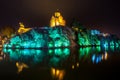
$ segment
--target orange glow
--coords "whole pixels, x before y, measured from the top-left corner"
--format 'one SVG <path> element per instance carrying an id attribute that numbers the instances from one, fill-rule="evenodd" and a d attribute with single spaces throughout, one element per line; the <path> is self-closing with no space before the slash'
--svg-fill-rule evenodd
<path id="1" fill-rule="evenodd" d="M 51 17 L 50 23 L 50 27 L 61 26 L 65 26 L 66 23 L 62 16 L 60 12 L 56 11 L 58 12 L 55 12 L 54 16 Z"/>
<path id="2" fill-rule="evenodd" d="M 76 68 L 74 67 L 76 66 L 72 65 L 72 69 Z"/>
<path id="3" fill-rule="evenodd" d="M 0 61 L 4 60 L 2 59 L 4 58 L 0 56 Z"/>
<path id="4" fill-rule="evenodd" d="M 108 53 L 106 52 L 105 52 L 105 59 L 106 61 L 108 57 Z"/>
<path id="5" fill-rule="evenodd" d="M 56 75 L 57 77 L 60 73 L 60 70 L 56 70 Z"/>
<path id="6" fill-rule="evenodd" d="M 102 55 L 102 60 L 107 60 L 108 58 L 108 53 L 106 51 L 104 55 Z"/>
<path id="7" fill-rule="evenodd" d="M 0 61 L 4 60 L 6 57 L 6 55 L 2 52 L 0 52 Z"/>
<path id="8" fill-rule="evenodd" d="M 79 63 L 77 63 L 77 67 L 79 67 Z"/>
<path id="9" fill-rule="evenodd" d="M 21 34 L 26 32 L 32 29 L 30 28 L 25 28 L 23 23 L 20 22 L 19 24 L 20 26 L 18 30 L 18 33 Z"/>
<path id="10" fill-rule="evenodd" d="M 20 73 L 23 69 L 24 68 L 28 68 L 28 66 L 24 63 L 16 62 L 16 66 L 18 69 L 18 73 Z"/>
<path id="11" fill-rule="evenodd" d="M 64 70 L 54 69 L 56 68 L 51 68 L 51 73 L 53 78 L 59 80 L 63 80 L 64 74 L 65 76 L 65 71 Z"/>
<path id="12" fill-rule="evenodd" d="M 56 74 L 54 67 L 52 70 L 52 74 L 55 75 L 55 72 Z"/>

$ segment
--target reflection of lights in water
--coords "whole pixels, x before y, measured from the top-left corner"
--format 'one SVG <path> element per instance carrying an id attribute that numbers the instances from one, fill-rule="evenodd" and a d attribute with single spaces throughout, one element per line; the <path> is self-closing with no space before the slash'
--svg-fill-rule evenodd
<path id="1" fill-rule="evenodd" d="M 99 53 L 101 50 L 100 46 L 96 46 L 98 47 L 92 47 L 80 48 L 79 51 L 79 60 L 84 61 L 88 59 L 91 59 L 92 58 L 92 62 L 94 63 L 98 63 L 96 62 L 100 61 L 101 57 L 100 59 L 100 55 L 99 58 L 96 59 L 96 54 L 93 54 L 94 53 Z M 90 56 L 92 55 L 92 57 Z"/>
<path id="2" fill-rule="evenodd" d="M 102 56 L 100 55 L 95 55 L 95 53 L 92 57 L 92 61 L 93 63 L 97 63 L 101 62 L 102 58 Z"/>
<path id="3" fill-rule="evenodd" d="M 6 58 L 6 56 L 2 51 L 0 54 L 0 61 L 1 61 Z"/>
<path id="4" fill-rule="evenodd" d="M 60 73 L 60 71 L 58 70 L 56 70 L 56 75 L 57 77 Z"/>
<path id="5" fill-rule="evenodd" d="M 74 67 L 76 66 L 72 65 L 72 69 L 76 68 Z"/>
<path id="6" fill-rule="evenodd" d="M 58 56 L 62 55 L 65 55 L 66 56 L 70 54 L 70 49 L 68 48 L 63 48 L 65 49 L 58 48 L 60 49 L 54 49 L 54 51 L 55 55 L 60 55 Z"/>
<path id="7" fill-rule="evenodd" d="M 48 59 L 44 56 L 48 55 L 46 56 L 51 56 L 51 58 L 49 60 L 48 64 L 45 65 L 53 66 L 57 66 L 61 64 L 59 63 L 61 63 L 65 60 L 67 59 L 70 54 L 70 49 L 68 48 L 64 48 L 50 49 L 48 51 L 45 49 L 46 50 L 42 49 L 37 50 L 39 49 L 13 49 L 15 50 L 11 49 L 8 49 L 4 48 L 3 51 L 5 53 L 8 55 L 9 55 L 10 60 L 14 61 L 14 60 L 19 62 L 23 62 L 24 64 L 24 62 L 28 64 L 29 66 L 37 64 L 42 62 L 44 58 L 45 60 L 45 58 Z"/>
<path id="8" fill-rule="evenodd" d="M 102 61 L 103 60 L 107 60 L 108 58 L 108 53 L 106 51 L 104 54 L 94 55 L 96 54 L 92 55 L 92 62 L 94 63 L 98 63 Z"/>
<path id="9" fill-rule="evenodd" d="M 0 61 L 4 60 L 2 59 L 4 58 L 0 56 Z"/>
<path id="10" fill-rule="evenodd" d="M 51 68 L 51 73 L 53 78 L 59 80 L 63 80 L 64 74 L 65 76 L 65 71 L 64 70 L 54 69 L 56 68 Z"/>
<path id="11" fill-rule="evenodd" d="M 3 52 L 9 55 L 10 59 L 14 61 L 15 59 L 15 61 L 26 62 L 29 64 L 29 63 L 32 64 L 39 62 L 41 62 L 43 57 L 44 57 L 45 53 L 44 55 L 42 50 L 30 49 L 13 49 L 15 50 L 11 49 L 5 49 L 4 47 Z M 31 60 L 31 61 L 30 62 L 30 60 Z"/>
<path id="12" fill-rule="evenodd" d="M 28 65 L 24 64 L 26 63 L 16 62 L 16 65 L 18 69 L 18 73 L 20 73 L 23 69 L 24 68 L 28 68 Z"/>
<path id="13" fill-rule="evenodd" d="M 67 59 L 70 54 L 70 50 L 71 49 L 67 48 L 62 49 L 64 48 L 59 48 L 57 49 L 49 49 L 48 54 L 51 55 L 50 62 L 49 60 L 49 65 L 54 66 L 54 67 L 57 66 L 64 66 L 59 63 L 63 63 L 63 61 Z"/>
<path id="14" fill-rule="evenodd" d="M 108 44 L 106 44 L 108 43 L 104 44 L 105 52 L 104 54 L 98 54 L 102 52 L 99 51 L 101 51 L 101 47 L 100 46 L 96 47 L 92 47 L 80 48 L 79 51 L 79 59 L 81 60 L 85 59 L 83 60 L 91 58 L 90 59 L 92 60 L 92 63 L 96 63 L 96 64 L 102 61 L 103 60 L 107 60 L 108 58 L 108 54 L 106 50 L 108 50 Z M 93 54 L 94 53 L 96 54 Z M 90 57 L 90 56 L 91 56 L 92 57 Z M 73 68 L 72 67 L 72 69 L 73 69 Z"/>
<path id="15" fill-rule="evenodd" d="M 77 61 L 77 67 L 79 67 L 79 63 Z"/>
<path id="16" fill-rule="evenodd" d="M 105 49 L 107 46 L 107 44 L 104 44 Z"/>
<path id="17" fill-rule="evenodd" d="M 74 69 L 78 67 L 79 67 L 79 62 L 78 62 L 74 64 L 76 64 L 77 65 L 72 64 L 71 68 Z"/>
<path id="18" fill-rule="evenodd" d="M 107 60 L 108 56 L 108 53 L 106 51 L 105 54 L 102 55 L 102 59 L 105 60 Z"/>

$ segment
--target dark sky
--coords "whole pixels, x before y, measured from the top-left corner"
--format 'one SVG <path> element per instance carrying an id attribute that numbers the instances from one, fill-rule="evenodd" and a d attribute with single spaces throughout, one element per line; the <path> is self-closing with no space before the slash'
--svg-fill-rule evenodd
<path id="1" fill-rule="evenodd" d="M 119 35 L 120 35 L 120 7 L 119 0 L 0 0 L 0 25 L 1 27 L 5 25 L 10 25 L 17 26 L 19 21 L 23 22 L 25 25 L 30 26 L 40 26 L 49 25 L 49 21 L 51 17 L 52 14 L 58 9 L 60 10 L 68 25 L 69 24 L 70 24 L 73 18 L 74 18 L 80 21 L 82 24 L 87 25 L 102 25 L 100 26 L 95 26 L 101 29 L 102 31 L 112 33 Z"/>

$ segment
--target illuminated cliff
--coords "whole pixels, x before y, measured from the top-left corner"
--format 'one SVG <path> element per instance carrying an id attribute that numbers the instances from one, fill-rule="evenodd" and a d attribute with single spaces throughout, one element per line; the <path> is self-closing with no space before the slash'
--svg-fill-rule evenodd
<path id="1" fill-rule="evenodd" d="M 4 47 L 13 48 L 49 48 L 64 47 L 69 47 L 74 45 L 73 42 L 74 42 L 73 40 L 74 36 L 70 29 L 67 27 L 63 27 L 59 26 L 55 28 L 47 27 L 32 28 L 32 29 L 26 32 L 19 34 L 21 35 L 16 35 L 9 40 L 5 45 L 4 43 Z"/>
<path id="2" fill-rule="evenodd" d="M 66 23 L 62 16 L 60 12 L 56 11 L 58 12 L 55 12 L 53 16 L 51 18 L 50 23 L 50 27 L 61 26 L 65 26 Z"/>

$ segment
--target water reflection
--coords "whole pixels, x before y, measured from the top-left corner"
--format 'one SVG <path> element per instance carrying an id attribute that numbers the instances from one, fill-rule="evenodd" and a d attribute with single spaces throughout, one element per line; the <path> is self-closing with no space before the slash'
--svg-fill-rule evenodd
<path id="1" fill-rule="evenodd" d="M 60 66 L 59 64 L 61 63 L 59 62 L 64 62 L 65 58 L 66 60 L 67 58 L 70 54 L 70 49 L 66 48 L 62 49 L 58 48 L 56 49 L 13 49 L 15 50 L 9 49 L 3 49 L 3 52 L 9 55 L 10 59 L 10 60 L 18 62 L 22 62 L 28 65 L 32 65 L 42 63 L 45 65 L 52 66 L 56 67 L 55 66 Z"/>
<path id="2" fill-rule="evenodd" d="M 29 68 L 27 64 L 20 62 L 16 62 L 16 66 L 18 69 L 17 73 L 19 73 L 25 68 Z"/>
<path id="3" fill-rule="evenodd" d="M 106 60 L 112 55 L 114 55 L 110 53 L 117 51 L 116 50 L 118 51 L 119 49 L 119 47 L 116 48 L 112 46 L 108 48 L 106 48 L 98 46 L 99 47 L 92 47 L 80 48 L 79 51 L 79 61 L 85 62 L 86 61 L 91 62 L 95 64 L 96 64 L 102 61 Z"/>
<path id="4" fill-rule="evenodd" d="M 50 51 L 53 53 L 49 53 L 49 58 L 50 56 L 49 61 L 49 65 L 54 67 L 58 67 L 63 66 L 62 62 L 63 64 L 68 57 L 69 57 L 70 53 L 70 49 L 66 48 L 64 49 L 54 49 Z"/>
<path id="5" fill-rule="evenodd" d="M 23 73 L 21 72 L 25 69 L 29 69 L 33 68 L 40 70 L 40 68 L 50 69 L 50 74 L 51 74 L 53 79 L 58 80 L 63 80 L 66 74 L 67 69 L 73 70 L 73 71 L 80 68 L 83 62 L 84 63 L 96 65 L 99 63 L 102 63 L 100 62 L 105 61 L 112 57 L 113 54 L 111 53 L 117 50 L 118 52 L 119 46 L 118 48 L 112 47 L 107 48 L 95 47 L 87 47 L 85 48 L 81 48 L 77 49 L 71 48 L 72 49 L 67 48 L 63 48 L 49 49 L 13 49 L 15 50 L 9 49 L 4 49 L 1 51 L 0 58 L 2 55 L 2 59 L 1 57 L 2 61 L 4 58 L 8 60 L 9 57 L 9 60 L 16 63 L 15 65 L 18 69 L 17 73 Z M 5 58 L 4 56 L 5 54 Z M 37 65 L 37 68 L 36 67 Z M 34 76 L 34 73 L 33 74 Z"/>
<path id="6" fill-rule="evenodd" d="M 55 80 L 63 80 L 63 78 L 65 75 L 65 70 L 63 70 L 57 69 L 52 67 L 51 70 L 52 78 Z"/>
<path id="7" fill-rule="evenodd" d="M 43 51 L 41 50 L 27 49 L 16 49 L 14 50 L 10 49 L 3 49 L 3 52 L 7 54 L 9 54 L 10 60 L 18 62 L 23 62 L 29 64 L 33 64 L 41 62 L 44 56 Z"/>
<path id="8" fill-rule="evenodd" d="M 99 55 L 93 54 L 92 57 L 92 62 L 94 63 L 98 63 L 102 61 L 103 60 L 107 60 L 108 59 L 108 55 L 110 55 L 106 52 L 103 54 L 97 54 Z"/>
<path id="9" fill-rule="evenodd" d="M 64 62 L 70 54 L 70 49 L 66 48 L 62 49 L 59 48 L 55 49 L 13 49 L 15 50 L 9 49 L 3 49 L 3 52 L 8 55 L 9 55 L 9 60 L 10 60 L 16 63 L 16 66 L 18 69 L 17 73 L 20 73 L 24 70 L 30 67 L 35 67 L 33 66 L 39 65 L 39 67 L 57 67 L 55 68 L 60 67 L 62 67 Z M 57 73 L 52 75 L 57 77 L 54 77 L 58 79 L 58 80 L 62 80 L 62 79 L 64 75 L 64 71 L 62 70 L 57 69 L 58 70 L 55 70 L 56 72 Z"/>
<path id="10" fill-rule="evenodd" d="M 92 60 L 93 64 L 95 59 L 96 59 L 96 55 L 97 55 L 101 52 L 101 48 L 99 47 L 87 47 L 85 48 L 80 48 L 79 51 L 79 61 L 86 62 L 84 61 L 90 62 L 92 58 Z"/>
<path id="11" fill-rule="evenodd" d="M 6 61 L 8 59 L 8 55 L 3 52 L 1 48 L 0 49 L 0 61 Z"/>
<path id="12" fill-rule="evenodd" d="M 46 65 L 55 67 L 62 66 L 62 63 L 66 62 L 64 61 L 66 60 L 71 61 L 72 67 L 73 69 L 74 67 L 73 63 L 74 64 L 77 66 L 79 66 L 79 62 L 84 62 L 86 61 L 91 62 L 92 60 L 92 63 L 98 63 L 104 60 L 107 60 L 110 54 L 109 53 L 113 51 L 115 51 L 115 47 L 111 46 L 108 50 L 108 48 L 94 47 L 79 48 L 78 52 L 77 49 L 72 49 L 70 50 L 69 48 L 65 48 L 49 49 L 38 49 L 40 50 L 34 49 L 13 49 L 15 50 L 9 49 L 3 49 L 3 53 L 2 51 L 0 55 L 0 60 L 2 60 L 7 55 L 9 55 L 11 61 L 12 60 L 18 62 L 22 62 L 27 64 L 28 65 L 41 63 L 45 63 L 43 64 Z M 4 54 L 5 53 L 7 54 Z"/>

